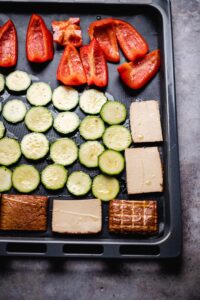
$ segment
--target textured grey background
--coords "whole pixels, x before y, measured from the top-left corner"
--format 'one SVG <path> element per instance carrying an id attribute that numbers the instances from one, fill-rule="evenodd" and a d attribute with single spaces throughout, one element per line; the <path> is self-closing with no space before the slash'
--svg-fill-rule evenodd
<path id="1" fill-rule="evenodd" d="M 199 187 L 200 179 L 200 53 L 200 0 L 172 0 L 172 9 L 174 34 L 175 64 L 176 85 L 180 155 L 182 201 L 183 217 L 183 258 L 179 261 L 166 262 L 142 261 L 132 261 L 124 262 L 116 261 L 112 262 L 92 260 L 52 260 L 25 258 L 0 259 L 0 300 L 32 300 L 56 299 L 60 300 L 113 299 L 163 300 L 171 298 L 173 300 L 200 300 L 200 294 L 200 212 L 200 191 Z"/>

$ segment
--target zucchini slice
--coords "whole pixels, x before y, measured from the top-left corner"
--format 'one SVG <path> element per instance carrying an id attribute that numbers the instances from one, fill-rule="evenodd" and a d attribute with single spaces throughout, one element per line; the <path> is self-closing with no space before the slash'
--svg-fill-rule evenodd
<path id="1" fill-rule="evenodd" d="M 17 70 L 9 74 L 6 78 L 6 85 L 9 90 L 15 92 L 21 92 L 27 90 L 31 83 L 31 78 L 28 73 L 27 73 L 23 71 Z"/>
<path id="2" fill-rule="evenodd" d="M 21 100 L 17 99 L 14 99 L 9 101 L 4 105 L 2 114 L 3 116 L 8 122 L 13 123 L 17 123 L 23 120 L 26 114 L 26 106 Z"/>
<path id="3" fill-rule="evenodd" d="M 80 99 L 79 103 L 80 107 L 85 113 L 90 114 L 98 114 L 100 111 L 102 107 L 107 100 L 107 99 L 104 93 L 100 91 L 93 89 L 88 89 L 90 90 L 85 90 L 80 97 Z"/>
<path id="4" fill-rule="evenodd" d="M 79 99 L 78 91 L 71 87 L 64 86 L 60 86 L 53 90 L 52 100 L 54 107 L 62 111 L 67 111 L 72 109 L 76 107 L 78 103 Z"/>
<path id="5" fill-rule="evenodd" d="M 102 200 L 107 201 L 114 199 L 118 195 L 120 188 L 119 182 L 116 178 L 101 174 L 99 175 L 98 175 L 94 178 L 92 186 L 92 192 L 95 197 Z"/>
<path id="6" fill-rule="evenodd" d="M 79 126 L 80 122 L 79 118 L 77 114 L 73 112 L 61 112 L 55 117 L 53 126 L 57 132 L 58 132 L 62 134 L 68 134 L 74 132 Z"/>
<path id="7" fill-rule="evenodd" d="M 79 128 L 80 134 L 84 139 L 89 140 L 95 140 L 101 138 L 105 130 L 105 128 L 104 123 L 102 119 L 96 116 L 86 116 L 82 121 Z"/>
<path id="8" fill-rule="evenodd" d="M 72 139 L 68 138 L 62 138 L 57 140 L 51 145 L 50 150 L 50 156 L 54 163 L 59 164 L 66 166 L 71 164 L 75 162 L 77 160 L 78 154 L 78 148 L 74 141 Z"/>
<path id="9" fill-rule="evenodd" d="M 129 147 L 132 141 L 131 135 L 129 130 L 126 128 L 120 125 L 112 125 L 106 129 L 103 135 L 103 142 L 107 148 L 118 151 L 122 151 Z"/>
<path id="10" fill-rule="evenodd" d="M 29 103 L 35 106 L 44 106 L 48 104 L 51 100 L 52 96 L 52 91 L 50 85 L 44 82 L 36 82 L 32 84 L 27 91 L 26 96 Z"/>
<path id="11" fill-rule="evenodd" d="M 106 123 L 110 125 L 114 125 L 119 124 L 125 121 L 126 117 L 127 114 L 125 105 L 124 104 L 119 102 L 120 101 L 107 101 L 103 106 L 100 112 L 101 117 Z"/>
<path id="12" fill-rule="evenodd" d="M 100 154 L 104 151 L 104 147 L 100 142 L 96 141 L 88 141 L 82 144 L 81 145 L 79 151 L 79 157 L 80 163 L 88 168 L 91 168 L 98 167 L 98 158 Z"/>
<path id="13" fill-rule="evenodd" d="M 26 135 L 25 135 L 22 140 L 21 143 L 21 150 L 24 156 L 28 159 L 34 160 L 38 160 L 42 158 L 48 153 L 49 149 L 49 142 L 43 133 L 30 133 Z"/>
<path id="14" fill-rule="evenodd" d="M 30 165 L 22 164 L 14 169 L 12 176 L 13 187 L 18 191 L 22 193 L 29 193 L 36 189 L 38 186 L 40 182 L 40 175 L 38 171 L 34 166 Z"/>
<path id="15" fill-rule="evenodd" d="M 53 165 L 49 165 L 42 171 L 41 176 L 41 180 L 46 189 L 53 190 L 57 190 L 62 188 L 65 186 L 67 179 L 67 171 L 64 167 L 64 166 L 57 164 L 51 164 Z"/>
<path id="16" fill-rule="evenodd" d="M 72 173 L 71 173 L 67 181 L 67 187 L 70 193 L 76 196 L 81 196 L 86 194 L 90 191 L 92 183 L 92 181 L 90 177 L 87 173 L 80 171 L 76 171 Z"/>
<path id="17" fill-rule="evenodd" d="M 2 121 L 0 121 L 0 139 L 3 138 L 3 137 L 5 133 L 5 127 Z"/>
<path id="18" fill-rule="evenodd" d="M 18 141 L 14 139 L 6 137 L 5 137 L 1 139 L 0 140 L 0 165 L 3 165 L 8 166 L 13 164 L 17 162 L 19 159 L 21 155 L 21 151 L 20 146 Z"/>
<path id="19" fill-rule="evenodd" d="M 124 168 L 125 163 L 124 162 L 124 158 L 121 153 L 114 150 L 105 150 L 99 157 L 99 167 L 102 172 L 109 175 L 116 175 L 122 172 Z"/>
<path id="20" fill-rule="evenodd" d="M 4 77 L 0 72 L 0 94 L 4 89 L 5 85 L 5 81 Z"/>
<path id="21" fill-rule="evenodd" d="M 0 192 L 5 192 L 11 189 L 12 185 L 12 171 L 11 171 L 7 168 L 3 166 L 0 166 Z"/>
<path id="22" fill-rule="evenodd" d="M 25 123 L 28 129 L 35 132 L 45 132 L 52 126 L 53 122 L 53 117 L 51 113 L 46 107 L 38 106 L 36 107 L 32 107 L 27 113 L 25 117 Z"/>

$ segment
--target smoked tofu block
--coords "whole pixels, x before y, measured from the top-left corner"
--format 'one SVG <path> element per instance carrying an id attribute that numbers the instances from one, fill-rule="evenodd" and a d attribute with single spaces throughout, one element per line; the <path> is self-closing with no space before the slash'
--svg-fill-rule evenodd
<path id="1" fill-rule="evenodd" d="M 163 141 L 159 110 L 158 101 L 154 100 L 149 100 L 147 101 L 137 102 L 133 102 L 130 107 L 130 121 L 132 137 L 134 143 L 154 142 L 158 142 Z"/>
<path id="2" fill-rule="evenodd" d="M 146 148 L 130 148 L 125 150 L 126 167 L 127 185 L 128 194 L 138 194 L 154 192 L 163 192 L 163 175 L 161 161 L 159 152 L 157 147 L 148 147 Z"/>
<path id="3" fill-rule="evenodd" d="M 102 215 L 101 200 L 97 199 L 92 199 L 88 200 L 53 200 L 52 230 L 57 233 L 78 234 L 92 234 L 100 232 L 102 228 Z"/>
<path id="4" fill-rule="evenodd" d="M 47 227 L 47 209 L 48 197 L 44 196 L 20 195 L 11 195 L 3 194 L 1 200 L 0 226 L 0 230 L 12 230 L 35 231 L 45 231 Z"/>
<path id="5" fill-rule="evenodd" d="M 141 200 L 143 201 L 134 200 L 130 201 L 124 200 L 112 200 L 109 204 L 109 231 L 116 233 L 141 233 L 145 234 L 150 233 L 157 233 L 158 229 L 157 202 L 155 201 Z"/>

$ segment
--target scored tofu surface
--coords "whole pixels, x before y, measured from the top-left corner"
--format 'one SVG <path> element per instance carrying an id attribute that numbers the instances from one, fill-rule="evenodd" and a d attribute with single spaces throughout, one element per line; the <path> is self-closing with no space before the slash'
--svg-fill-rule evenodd
<path id="1" fill-rule="evenodd" d="M 157 147 L 148 147 L 146 148 L 130 148 L 125 150 L 126 167 L 127 185 L 128 194 L 137 194 L 155 192 L 163 192 L 163 174 L 160 156 L 159 152 Z"/>
<path id="2" fill-rule="evenodd" d="M 147 100 L 149 101 L 134 102 L 131 104 L 130 109 L 130 121 L 132 138 L 134 143 L 153 142 L 158 142 L 163 141 L 161 125 L 160 118 L 160 114 L 159 110 L 158 101 L 154 100 Z"/>
<path id="3" fill-rule="evenodd" d="M 80 234 L 84 234 L 97 233 L 101 231 L 102 225 L 102 215 L 101 200 L 97 199 L 92 199 L 88 200 L 54 200 L 53 203 L 52 227 L 52 231 L 59 233 Z"/>

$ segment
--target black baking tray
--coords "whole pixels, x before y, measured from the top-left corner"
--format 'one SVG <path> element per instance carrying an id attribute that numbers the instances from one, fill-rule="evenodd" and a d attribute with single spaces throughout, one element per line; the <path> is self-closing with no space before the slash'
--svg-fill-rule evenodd
<path id="1" fill-rule="evenodd" d="M 149 84 L 143 90 L 135 91 L 126 88 L 120 81 L 116 68 L 116 64 L 109 64 L 109 84 L 105 91 L 108 93 L 108 97 L 117 99 L 125 104 L 128 110 L 132 101 L 139 100 L 157 99 L 160 105 L 161 119 L 164 139 L 164 143 L 158 145 L 162 158 L 164 170 L 164 192 L 137 196 L 127 196 L 125 174 L 120 176 L 121 192 L 118 199 L 157 199 L 159 216 L 159 233 L 155 236 L 116 235 L 108 233 L 108 203 L 103 203 L 103 228 L 101 234 L 89 236 L 75 236 L 54 234 L 51 230 L 52 199 L 69 199 L 73 197 L 67 193 L 66 189 L 58 193 L 52 193 L 44 189 L 42 184 L 34 194 L 49 195 L 48 218 L 48 229 L 45 233 L 23 232 L 6 232 L 0 231 L 0 256 L 18 255 L 23 256 L 27 255 L 48 257 L 87 257 L 110 258 L 167 258 L 180 256 L 181 250 L 181 212 L 179 178 L 179 165 L 175 93 L 172 33 L 170 0 L 135 0 L 73 1 L 68 0 L 38 1 L 15 0 L 13 1 L 0 1 L 0 26 L 9 18 L 13 20 L 18 31 L 19 47 L 19 56 L 16 68 L 24 70 L 33 75 L 33 81 L 42 80 L 50 83 L 53 89 L 58 85 L 55 75 L 58 63 L 63 49 L 55 46 L 55 55 L 53 61 L 47 64 L 39 65 L 33 65 L 27 62 L 25 51 L 25 37 L 28 23 L 31 13 L 41 14 L 49 28 L 53 19 L 60 20 L 75 16 L 80 16 L 84 43 L 88 43 L 87 27 L 93 21 L 99 18 L 113 17 L 128 21 L 135 26 L 148 42 L 151 50 L 160 48 L 162 60 L 161 70 Z M 7 135 L 14 136 L 21 140 L 23 135 L 28 132 L 23 123 L 12 125 L 5 122 L 8 129 Z M 55 140 L 59 136 L 52 128 L 47 134 L 50 141 Z M 34 163 L 39 170 L 51 162 L 48 158 L 43 162 Z M 3 103 L 12 98 L 5 92 L 0 98 Z M 85 168 L 77 163 L 71 166 L 68 171 Z M 78 132 L 73 137 L 79 145 L 82 141 Z M 98 172 L 98 170 L 88 172 L 93 178 Z M 18 163 L 29 163 L 24 157 Z M 84 114 L 77 108 L 78 113 L 82 119 Z M 121 63 L 126 60 L 121 52 Z M 129 119 L 125 124 L 129 128 Z M 51 103 L 48 107 L 53 111 Z M 9 193 L 17 193 L 14 189 Z M 91 194 L 84 198 L 92 198 Z M 26 100 L 23 94 L 20 98 Z M 5 70 L 0 71 L 6 75 Z"/>

